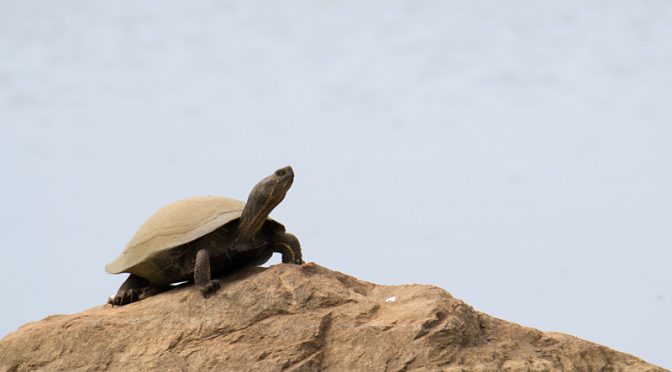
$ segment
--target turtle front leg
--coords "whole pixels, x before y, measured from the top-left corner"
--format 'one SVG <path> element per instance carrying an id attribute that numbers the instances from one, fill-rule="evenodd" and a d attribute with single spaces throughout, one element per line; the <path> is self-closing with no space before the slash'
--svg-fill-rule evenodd
<path id="1" fill-rule="evenodd" d="M 207 298 L 209 294 L 213 293 L 220 289 L 220 285 L 218 280 L 211 280 L 211 273 L 209 252 L 205 249 L 200 249 L 197 253 L 195 262 L 194 275 L 194 282 L 201 292 L 203 297 Z"/>
<path id="2" fill-rule="evenodd" d="M 282 257 L 282 262 L 284 263 L 303 264 L 301 247 L 298 239 L 294 235 L 283 232 L 277 232 L 273 239 L 273 251 L 276 252 L 281 253 Z"/>
<path id="3" fill-rule="evenodd" d="M 129 276 L 120 287 L 116 294 L 112 297 L 108 299 L 108 303 L 114 306 L 122 306 L 139 300 L 146 297 L 144 294 L 153 287 L 149 281 L 139 276 L 131 274 Z"/>

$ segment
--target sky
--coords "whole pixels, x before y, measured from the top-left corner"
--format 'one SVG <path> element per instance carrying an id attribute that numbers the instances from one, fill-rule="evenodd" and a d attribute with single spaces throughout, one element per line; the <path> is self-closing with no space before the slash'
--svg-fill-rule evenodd
<path id="1" fill-rule="evenodd" d="M 292 190 L 271 215 L 301 239 L 305 259 L 377 284 L 434 284 L 485 313 L 530 327 L 576 335 L 671 369 L 672 297 L 671 161 L 672 157 L 672 3 L 663 1 L 444 1 L 298 1 L 279 3 L 256 1 L 66 1 L 0 1 L 0 280 L 3 298 L 0 310 L 0 338 L 27 322 L 102 305 L 126 277 L 106 274 L 103 267 L 118 255 L 139 226 L 161 206 L 192 195 L 221 195 L 244 200 L 255 183 L 281 166 L 292 165 L 296 174 Z"/>

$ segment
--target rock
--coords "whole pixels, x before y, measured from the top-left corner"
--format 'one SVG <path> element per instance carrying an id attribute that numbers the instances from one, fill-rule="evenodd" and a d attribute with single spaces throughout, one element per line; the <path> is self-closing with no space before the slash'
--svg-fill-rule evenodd
<path id="1" fill-rule="evenodd" d="M 665 371 L 633 356 L 564 334 L 543 332 L 494 318 L 478 311 L 439 288 L 425 285 L 382 286 L 369 283 L 310 263 L 302 266 L 281 264 L 267 268 L 248 268 L 221 279 L 222 289 L 206 301 L 192 285 L 184 285 L 162 294 L 123 307 L 99 306 L 74 315 L 56 315 L 23 326 L 0 341 L 0 371 L 57 370 L 85 370 L 238 371 L 247 370 L 274 371 L 278 370 L 305 371 L 322 369 L 337 371 L 399 371 L 422 370 L 467 371 Z"/>

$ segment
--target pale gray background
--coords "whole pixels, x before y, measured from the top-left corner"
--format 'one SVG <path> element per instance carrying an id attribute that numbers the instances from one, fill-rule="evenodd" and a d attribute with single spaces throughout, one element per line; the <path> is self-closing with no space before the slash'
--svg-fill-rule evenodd
<path id="1" fill-rule="evenodd" d="M 302 239 L 306 259 L 378 284 L 427 283 L 438 285 L 478 309 L 501 318 L 546 330 L 570 333 L 672 368 L 669 336 L 672 332 L 671 227 L 672 3 L 665 1 L 477 1 L 261 2 L 239 1 L 0 1 L 0 262 L 1 298 L 0 335 L 53 313 L 72 313 L 103 304 L 125 278 L 106 274 L 103 269 L 120 251 L 139 225 L 160 206 L 189 195 L 218 194 L 244 199 L 254 183 L 277 168 L 291 163 L 297 174 L 293 189 L 273 215 Z"/>

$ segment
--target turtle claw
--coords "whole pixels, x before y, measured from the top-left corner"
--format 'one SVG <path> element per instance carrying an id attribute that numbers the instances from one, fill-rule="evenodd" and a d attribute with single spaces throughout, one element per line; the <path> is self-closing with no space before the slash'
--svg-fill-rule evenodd
<path id="1" fill-rule="evenodd" d="M 219 280 L 214 279 L 216 280 L 212 280 L 205 285 L 199 288 L 204 298 L 207 298 L 209 294 L 213 293 L 220 289 L 220 285 Z"/>
<path id="2" fill-rule="evenodd" d="M 140 291 L 136 289 L 129 289 L 124 291 L 119 291 L 115 296 L 108 298 L 108 304 L 111 304 L 113 306 L 122 306 L 139 300 Z"/>

